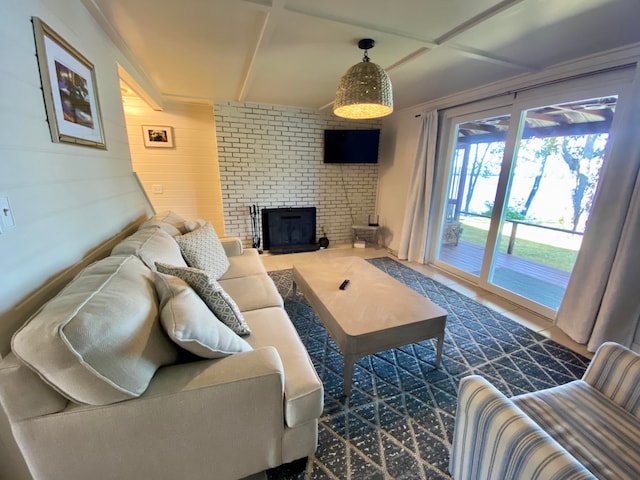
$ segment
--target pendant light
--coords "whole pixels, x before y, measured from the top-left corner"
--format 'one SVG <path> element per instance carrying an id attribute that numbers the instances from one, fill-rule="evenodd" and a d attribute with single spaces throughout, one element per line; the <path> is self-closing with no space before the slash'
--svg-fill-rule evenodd
<path id="1" fill-rule="evenodd" d="M 333 111 L 335 115 L 345 118 L 354 119 L 367 119 L 383 117 L 392 113 L 393 109 L 392 84 L 387 74 L 378 64 L 370 62 L 367 51 L 375 46 L 375 41 L 371 39 L 361 39 L 357 46 L 364 51 L 363 61 L 351 67 L 342 77 L 338 86 L 334 103 Z"/>

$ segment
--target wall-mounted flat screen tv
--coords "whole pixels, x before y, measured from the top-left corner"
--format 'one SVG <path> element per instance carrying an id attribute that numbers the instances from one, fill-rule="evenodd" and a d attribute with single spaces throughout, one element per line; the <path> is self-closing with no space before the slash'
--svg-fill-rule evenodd
<path id="1" fill-rule="evenodd" d="M 364 130 L 324 130 L 324 163 L 378 163 L 379 138 L 380 134 L 380 129 L 368 129 Z"/>

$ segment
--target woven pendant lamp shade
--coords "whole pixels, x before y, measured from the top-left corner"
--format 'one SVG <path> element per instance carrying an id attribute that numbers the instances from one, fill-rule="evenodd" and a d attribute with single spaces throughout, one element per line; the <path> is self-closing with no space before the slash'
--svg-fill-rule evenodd
<path id="1" fill-rule="evenodd" d="M 342 76 L 336 92 L 333 110 L 336 115 L 344 118 L 357 119 L 368 119 L 382 117 L 393 113 L 393 99 L 391 82 L 386 72 L 378 65 L 369 61 L 366 50 L 373 47 L 375 43 L 372 39 L 364 39 L 359 42 L 359 47 L 365 51 L 363 61 L 353 66 Z"/>

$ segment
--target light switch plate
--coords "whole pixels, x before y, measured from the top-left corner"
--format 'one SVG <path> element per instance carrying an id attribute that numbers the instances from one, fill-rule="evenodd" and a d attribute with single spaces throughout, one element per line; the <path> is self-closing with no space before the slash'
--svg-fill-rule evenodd
<path id="1" fill-rule="evenodd" d="M 15 228 L 15 223 L 12 211 L 9 202 L 8 197 L 0 197 L 0 223 L 2 227 L 5 231 L 10 229 Z"/>

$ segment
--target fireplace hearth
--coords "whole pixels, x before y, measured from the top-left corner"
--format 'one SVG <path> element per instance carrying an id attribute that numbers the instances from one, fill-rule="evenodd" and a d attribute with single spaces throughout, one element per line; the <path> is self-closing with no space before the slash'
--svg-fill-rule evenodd
<path id="1" fill-rule="evenodd" d="M 291 207 L 289 208 L 262 208 L 262 224 L 264 248 L 273 254 L 295 253 L 300 252 L 314 251 L 319 249 L 316 239 L 316 207 Z"/>

